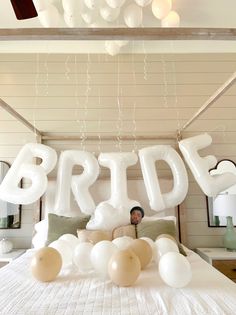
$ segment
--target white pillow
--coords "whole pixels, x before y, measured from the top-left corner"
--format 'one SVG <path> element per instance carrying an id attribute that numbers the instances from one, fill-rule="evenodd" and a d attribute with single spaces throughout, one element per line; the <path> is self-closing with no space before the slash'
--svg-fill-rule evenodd
<path id="1" fill-rule="evenodd" d="M 162 220 L 171 220 L 175 222 L 175 226 L 176 225 L 176 221 L 177 221 L 175 216 L 170 216 L 160 217 L 159 214 L 157 215 L 147 216 L 143 216 L 145 217 L 141 220 L 145 222 L 149 221 Z"/>
<path id="2" fill-rule="evenodd" d="M 40 248 L 44 247 L 46 243 L 47 239 L 48 227 L 48 220 L 46 219 L 43 220 L 35 224 L 34 228 L 36 232 L 32 239 L 32 244 L 33 248 L 39 249 Z"/>

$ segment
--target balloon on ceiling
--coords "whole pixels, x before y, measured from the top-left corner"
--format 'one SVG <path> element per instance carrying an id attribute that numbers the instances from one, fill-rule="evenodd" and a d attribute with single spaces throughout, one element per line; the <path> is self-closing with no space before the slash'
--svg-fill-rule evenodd
<path id="1" fill-rule="evenodd" d="M 90 27 L 94 28 L 105 27 L 126 27 L 131 28 L 155 26 L 168 27 L 178 27 L 180 23 L 180 18 L 178 14 L 174 9 L 172 4 L 172 0 L 32 0 L 28 0 L 35 9 L 31 16 L 30 14 L 23 14 L 25 9 L 22 5 L 22 1 L 16 0 L 12 0 L 12 4 L 17 2 L 17 15 L 25 18 L 33 18 L 37 13 L 40 24 L 44 27 Z M 113 56 L 118 54 L 128 43 L 128 41 L 120 41 L 120 44 L 116 41 L 110 41 L 105 43 L 104 48 L 107 53 Z"/>

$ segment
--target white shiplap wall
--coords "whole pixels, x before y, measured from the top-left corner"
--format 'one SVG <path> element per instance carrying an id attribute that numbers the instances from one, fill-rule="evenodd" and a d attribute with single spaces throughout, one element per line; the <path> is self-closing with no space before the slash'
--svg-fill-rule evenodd
<path id="1" fill-rule="evenodd" d="M 72 55 L 62 54 L 0 54 L 0 97 L 10 105 L 37 128 L 50 135 L 80 135 L 83 141 L 50 141 L 44 142 L 59 151 L 70 149 L 84 149 L 95 153 L 113 151 L 128 151 L 151 145 L 163 143 L 170 144 L 176 147 L 176 141 L 150 141 L 105 141 L 101 139 L 103 135 L 127 135 L 135 138 L 136 135 L 162 135 L 168 133 L 175 134 L 177 130 L 236 69 L 236 54 L 147 54 L 110 56 L 91 54 Z M 225 158 L 236 160 L 236 148 L 235 143 L 236 129 L 235 118 L 236 86 L 235 85 L 182 134 L 184 138 L 207 131 L 213 136 L 213 144 L 210 148 L 203 150 L 203 154 L 213 153 L 218 159 Z M 224 229 L 208 228 L 205 197 L 189 172 L 190 187 L 188 195 L 181 208 L 182 219 L 186 218 L 186 233 L 185 244 L 192 248 L 199 246 L 221 245 L 221 239 Z M 26 142 L 36 142 L 36 137 L 6 112 L 0 108 L 0 159 L 12 163 L 20 149 Z M 33 223 L 37 218 L 37 212 L 34 205 L 23 207 L 22 226 L 21 230 L 0 230 L 0 236 L 12 237 L 16 247 L 29 247 L 33 228 Z M 159 163 L 158 172 L 161 176 L 170 175 L 165 163 Z M 141 176 L 139 164 L 129 169 L 129 176 Z M 86 141 L 85 136 L 96 135 L 98 141 Z M 102 175 L 109 176 L 108 172 L 104 169 Z M 54 177 L 57 171 L 49 175 Z"/>

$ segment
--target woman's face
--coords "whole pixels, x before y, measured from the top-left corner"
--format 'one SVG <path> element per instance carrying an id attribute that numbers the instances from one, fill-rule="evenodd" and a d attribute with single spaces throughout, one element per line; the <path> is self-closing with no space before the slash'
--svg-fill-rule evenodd
<path id="1" fill-rule="evenodd" d="M 140 223 L 142 219 L 142 213 L 138 210 L 134 210 L 133 212 L 132 210 L 131 217 L 131 224 L 135 224 L 135 225 Z"/>

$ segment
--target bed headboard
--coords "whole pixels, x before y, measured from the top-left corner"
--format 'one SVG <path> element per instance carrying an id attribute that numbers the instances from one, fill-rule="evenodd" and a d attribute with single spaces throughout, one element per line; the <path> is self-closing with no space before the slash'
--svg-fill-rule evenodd
<path id="1" fill-rule="evenodd" d="M 177 217 L 177 208 L 172 208 L 159 212 L 154 211 L 150 209 L 149 202 L 144 183 L 143 179 L 128 179 L 127 182 L 128 195 L 130 199 L 137 200 L 145 211 L 145 215 L 148 216 L 156 215 L 161 217 L 171 215 Z M 100 179 L 95 182 L 91 187 L 90 192 L 94 200 L 96 205 L 103 201 L 109 199 L 110 195 L 110 179 Z M 54 205 L 56 186 L 56 180 L 51 179 L 49 181 L 47 190 L 42 200 L 41 218 L 43 218 L 50 212 L 54 212 Z M 172 179 L 162 178 L 161 177 L 160 182 L 161 191 L 164 193 L 170 191 L 172 188 Z M 70 216 L 75 216 L 82 212 L 80 210 L 74 199 L 72 193 L 71 196 Z"/>
<path id="2" fill-rule="evenodd" d="M 127 184 L 128 196 L 134 200 L 138 201 L 145 211 L 145 217 L 154 215 L 158 217 L 175 216 L 176 222 L 177 231 L 180 241 L 181 241 L 180 225 L 178 211 L 178 207 L 167 209 L 163 211 L 159 212 L 154 211 L 150 209 L 149 202 L 146 191 L 143 179 L 128 179 Z M 40 247 L 47 238 L 47 220 L 43 219 L 47 217 L 47 213 L 55 213 L 54 208 L 56 185 L 56 180 L 49 180 L 49 181 L 47 190 L 42 199 L 41 206 L 41 217 L 42 221 L 35 224 L 35 229 L 36 233 L 33 238 L 32 241 L 33 246 L 37 248 Z M 110 196 L 110 192 L 111 184 L 109 179 L 100 179 L 95 182 L 91 187 L 90 192 L 94 200 L 96 205 L 105 200 L 108 200 Z M 160 186 L 162 193 L 166 193 L 172 189 L 172 179 L 163 178 L 159 180 Z M 70 216 L 76 216 L 81 212 L 71 193 L 70 208 Z M 61 212 L 60 215 L 64 215 Z"/>

